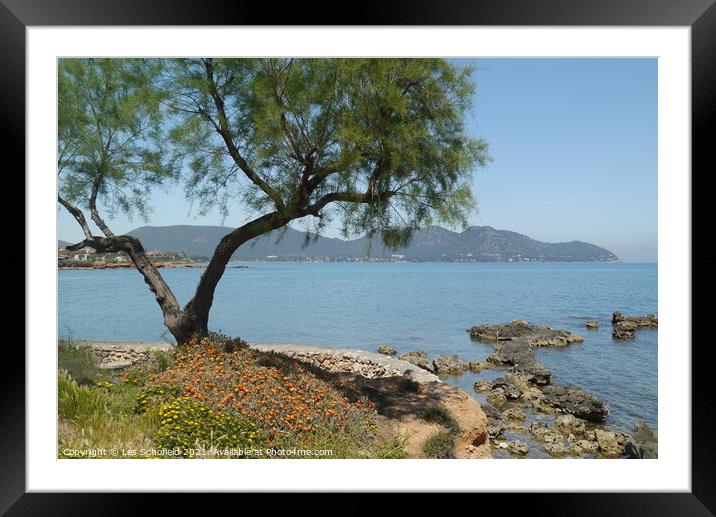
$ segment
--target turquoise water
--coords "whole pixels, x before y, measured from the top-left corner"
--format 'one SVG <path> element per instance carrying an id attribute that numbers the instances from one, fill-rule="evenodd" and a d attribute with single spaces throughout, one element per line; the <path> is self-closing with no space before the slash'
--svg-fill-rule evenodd
<path id="1" fill-rule="evenodd" d="M 539 349 L 535 357 L 554 372 L 556 383 L 578 385 L 600 396 L 610 406 L 609 426 L 629 431 L 635 421 L 641 418 L 657 429 L 657 329 L 638 330 L 635 341 L 617 342 L 611 339 L 611 313 L 616 310 L 629 314 L 657 313 L 657 264 L 583 263 L 498 264 L 494 263 L 252 263 L 249 268 L 228 268 L 218 288 L 209 327 L 254 342 L 300 343 L 374 350 L 380 344 L 391 344 L 401 352 L 423 348 L 432 355 L 457 354 L 468 360 L 485 359 L 493 349 L 488 345 L 471 341 L 466 331 L 472 325 L 521 319 L 575 332 L 584 337 L 586 342 L 563 349 Z M 161 312 L 138 272 L 131 270 L 60 270 L 59 275 L 59 333 L 60 337 L 110 340 L 173 341 L 162 323 Z M 203 269 L 173 269 L 161 271 L 182 303 L 190 298 Z M 448 380 L 471 393 L 476 374 L 470 374 Z M 602 325 L 595 331 L 585 329 L 583 324 L 592 318 Z M 479 375 L 486 377 L 498 375 L 490 371 Z"/>

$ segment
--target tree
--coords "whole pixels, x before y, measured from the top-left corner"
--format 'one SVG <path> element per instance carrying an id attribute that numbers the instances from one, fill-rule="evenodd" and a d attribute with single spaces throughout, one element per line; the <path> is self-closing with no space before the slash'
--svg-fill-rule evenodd
<path id="1" fill-rule="evenodd" d="M 486 142 L 468 136 L 464 122 L 474 91 L 470 70 L 439 59 L 202 59 L 138 60 L 73 60 L 60 70 L 60 106 L 60 145 L 72 145 L 71 168 L 60 161 L 61 189 L 74 203 L 83 200 L 104 236 L 92 236 L 79 209 L 60 197 L 60 201 L 85 229 L 85 239 L 71 248 L 89 246 L 98 251 L 126 251 L 144 277 L 163 311 L 165 323 L 179 343 L 205 333 L 214 292 L 232 255 L 243 243 L 299 220 L 306 220 L 318 234 L 331 220 L 340 219 L 344 235 L 379 234 L 388 246 L 396 248 L 407 243 L 414 230 L 437 221 L 466 224 L 466 214 L 475 206 L 469 185 L 473 170 L 488 159 Z M 164 280 L 146 258 L 140 242 L 131 236 L 114 236 L 98 215 L 97 196 L 111 193 L 132 181 L 145 185 L 176 177 L 180 169 L 186 173 L 186 196 L 199 204 L 201 213 L 214 208 L 227 212 L 242 202 L 256 217 L 222 237 L 189 302 L 182 309 Z M 121 195 L 106 202 L 126 210 L 140 205 Z M 113 131 L 132 136 L 132 149 L 112 140 Z M 162 149 L 156 144 L 163 128 L 168 133 Z"/>

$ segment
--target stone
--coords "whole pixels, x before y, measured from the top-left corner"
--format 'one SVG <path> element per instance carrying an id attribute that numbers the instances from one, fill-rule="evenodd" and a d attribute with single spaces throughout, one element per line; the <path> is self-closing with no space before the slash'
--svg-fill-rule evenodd
<path id="1" fill-rule="evenodd" d="M 614 432 L 600 429 L 596 429 L 594 432 L 595 438 L 598 445 L 599 451 L 602 455 L 609 457 L 618 457 L 622 455 L 624 448 L 618 444 L 616 435 Z"/>
<path id="2" fill-rule="evenodd" d="M 515 440 L 507 443 L 507 449 L 511 454 L 518 455 L 526 455 L 529 451 L 528 444 L 520 440 Z"/>
<path id="3" fill-rule="evenodd" d="M 624 328 L 620 326 L 614 326 L 612 331 L 612 335 L 613 339 L 618 340 L 630 340 L 635 338 L 635 330 L 633 329 Z"/>
<path id="4" fill-rule="evenodd" d="M 530 434 L 536 439 L 540 441 L 545 441 L 545 436 L 552 433 L 552 430 L 546 422 L 535 421 L 530 424 L 528 429 Z"/>
<path id="5" fill-rule="evenodd" d="M 539 402 L 555 408 L 564 413 L 573 415 L 578 418 L 592 422 L 600 423 L 605 421 L 608 414 L 608 405 L 590 393 L 578 387 L 546 386 L 543 390 L 543 395 Z"/>
<path id="6" fill-rule="evenodd" d="M 116 370 L 126 368 L 133 365 L 134 361 L 123 359 L 119 359 L 99 363 L 98 366 L 99 369 Z"/>
<path id="7" fill-rule="evenodd" d="M 495 438 L 501 435 L 506 430 L 506 426 L 501 414 L 500 410 L 490 404 L 482 404 L 482 409 L 487 418 L 487 431 L 490 438 Z"/>
<path id="8" fill-rule="evenodd" d="M 519 364 L 513 367 L 511 371 L 517 372 L 524 376 L 529 382 L 538 386 L 543 386 L 551 384 L 552 380 L 552 372 L 540 364 L 535 361 L 529 361 L 531 362 Z"/>
<path id="9" fill-rule="evenodd" d="M 467 363 L 467 369 L 472 372 L 477 373 L 487 369 L 491 368 L 491 363 L 484 361 L 471 361 Z"/>
<path id="10" fill-rule="evenodd" d="M 384 355 L 395 355 L 397 352 L 395 348 L 391 346 L 386 345 L 382 345 L 377 348 L 377 352 Z"/>
<path id="11" fill-rule="evenodd" d="M 564 415 L 560 415 L 555 421 L 555 425 L 558 429 L 567 434 L 582 434 L 586 431 L 585 422 L 571 414 Z"/>
<path id="12" fill-rule="evenodd" d="M 432 363 L 431 363 L 428 358 L 427 352 L 420 350 L 404 353 L 397 358 L 408 362 L 420 368 L 428 371 L 435 374 Z"/>
<path id="13" fill-rule="evenodd" d="M 503 389 L 499 388 L 494 390 L 487 396 L 487 400 L 493 404 L 502 405 L 507 402 L 507 398 Z"/>
<path id="14" fill-rule="evenodd" d="M 468 331 L 473 339 L 484 341 L 512 341 L 522 339 L 526 340 L 531 346 L 545 346 L 549 347 L 554 346 L 560 347 L 573 343 L 583 342 L 583 338 L 570 332 L 561 330 L 553 329 L 550 327 L 530 324 L 524 320 L 513 320 L 512 322 L 501 324 L 485 324 L 471 327 Z"/>
<path id="15" fill-rule="evenodd" d="M 495 351 L 487 359 L 487 364 L 501 366 L 511 366 L 510 372 L 521 374 L 528 382 L 540 386 L 549 385 L 552 381 L 552 373 L 534 358 L 533 347 L 565 346 L 569 344 L 584 341 L 581 337 L 566 331 L 558 330 L 543 326 L 531 325 L 523 320 L 516 320 L 505 324 L 490 324 L 473 327 L 469 330 L 471 337 L 479 341 L 488 341 L 494 344 Z"/>
<path id="16" fill-rule="evenodd" d="M 517 384 L 513 378 L 508 378 L 511 376 L 505 376 L 494 379 L 492 383 L 492 390 L 502 390 L 504 395 L 507 400 L 517 400 L 522 397 L 523 391 Z"/>
<path id="17" fill-rule="evenodd" d="M 612 318 L 612 323 L 613 327 L 612 334 L 613 339 L 618 340 L 629 340 L 634 338 L 637 330 L 644 327 L 658 327 L 658 318 L 653 314 L 648 314 L 644 316 L 627 316 L 618 311 L 613 313 Z"/>
<path id="18" fill-rule="evenodd" d="M 473 388 L 474 387 L 475 392 L 487 392 L 491 390 L 492 386 L 490 382 L 486 380 L 482 379 L 475 381 Z"/>
<path id="19" fill-rule="evenodd" d="M 552 456 L 562 456 L 568 452 L 568 448 L 562 443 L 556 442 L 551 443 L 547 443 L 543 446 L 545 451 Z"/>
<path id="20" fill-rule="evenodd" d="M 459 358 L 457 355 L 442 355 L 437 357 L 433 361 L 433 371 L 436 373 L 462 373 L 468 369 L 468 363 Z"/>
<path id="21" fill-rule="evenodd" d="M 537 388 L 538 387 L 530 386 L 523 392 L 523 401 L 535 401 L 542 397 L 542 391 Z"/>
<path id="22" fill-rule="evenodd" d="M 585 326 L 586 326 L 587 329 L 595 329 L 599 328 L 599 326 L 598 322 L 591 320 L 593 321 L 588 321 Z"/>
<path id="23" fill-rule="evenodd" d="M 502 415 L 504 419 L 520 421 L 524 421 L 526 417 L 524 412 L 519 408 L 510 408 L 503 411 Z"/>
<path id="24" fill-rule="evenodd" d="M 658 456 L 658 435 L 644 422 L 637 422 L 634 427 L 634 432 L 627 440 L 625 446 L 625 452 L 630 458 L 637 459 L 656 459 Z"/>
<path id="25" fill-rule="evenodd" d="M 578 455 L 587 454 L 595 454 L 598 450 L 598 446 L 597 442 L 584 439 L 575 441 L 576 442 L 572 443 L 571 448 L 574 453 Z"/>
<path id="26" fill-rule="evenodd" d="M 612 314 L 612 324 L 634 324 L 638 327 L 658 327 L 658 319 L 655 314 L 651 313 L 643 316 L 627 316 L 617 311 Z"/>

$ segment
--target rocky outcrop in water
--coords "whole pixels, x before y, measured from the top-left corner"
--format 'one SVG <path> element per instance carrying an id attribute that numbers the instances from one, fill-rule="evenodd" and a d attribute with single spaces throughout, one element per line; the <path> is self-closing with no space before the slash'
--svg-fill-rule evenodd
<path id="1" fill-rule="evenodd" d="M 507 426 L 503 418 L 502 412 L 494 406 L 487 404 L 483 404 L 482 409 L 487 418 L 487 431 L 490 438 L 495 438 L 501 435 L 507 428 Z"/>
<path id="2" fill-rule="evenodd" d="M 599 323 L 596 321 L 591 320 L 593 321 L 588 321 L 585 326 L 589 329 L 595 329 L 599 328 Z"/>
<path id="3" fill-rule="evenodd" d="M 571 414 L 578 418 L 592 422 L 604 422 L 608 414 L 608 408 L 606 404 L 595 396 L 588 392 L 578 387 L 546 386 L 543 390 L 543 396 L 540 400 L 541 403 L 546 404 L 564 413 Z"/>
<path id="4" fill-rule="evenodd" d="M 635 328 L 629 328 L 619 325 L 615 325 L 612 330 L 612 335 L 613 339 L 618 340 L 630 340 L 635 338 Z"/>
<path id="5" fill-rule="evenodd" d="M 657 434 L 644 422 L 637 422 L 634 427 L 634 433 L 629 438 L 625 446 L 625 452 L 630 458 L 637 459 L 656 459 L 658 456 L 658 441 Z"/>
<path id="6" fill-rule="evenodd" d="M 515 320 L 509 323 L 499 324 L 484 324 L 467 329 L 472 339 L 494 343 L 495 352 L 487 358 L 487 362 L 500 366 L 508 365 L 512 367 L 510 371 L 521 375 L 533 384 L 543 386 L 552 383 L 552 373 L 540 363 L 535 360 L 533 349 L 537 347 L 562 347 L 574 343 L 582 342 L 583 338 L 570 332 L 537 325 L 532 325 L 524 320 Z"/>
<path id="7" fill-rule="evenodd" d="M 386 345 L 382 345 L 377 348 L 377 352 L 384 355 L 395 355 L 397 352 L 395 348 L 391 346 Z"/>
<path id="8" fill-rule="evenodd" d="M 514 320 L 510 322 L 501 324 L 485 324 L 471 327 L 468 331 L 473 339 L 484 341 L 514 341 L 521 340 L 525 341 L 532 347 L 555 347 L 566 346 L 572 343 L 580 343 L 584 341 L 582 337 L 567 331 L 557 330 L 550 327 L 530 324 L 525 320 Z"/>
<path id="9" fill-rule="evenodd" d="M 637 327 L 658 327 L 658 319 L 655 315 L 651 313 L 644 316 L 627 316 L 618 311 L 613 313 L 612 319 L 612 323 L 616 324 L 633 323 L 637 325 Z"/>
<path id="10" fill-rule="evenodd" d="M 522 398 L 524 392 L 519 383 L 514 375 L 507 375 L 493 380 L 491 387 L 493 393 L 497 391 L 501 392 L 504 396 L 506 400 L 517 400 Z"/>
<path id="11" fill-rule="evenodd" d="M 650 327 L 654 328 L 658 326 L 658 320 L 655 314 L 649 314 L 642 316 L 627 316 L 618 311 L 613 313 L 612 318 L 612 335 L 615 340 L 630 340 L 634 338 L 638 329 Z"/>
<path id="12" fill-rule="evenodd" d="M 488 392 L 487 400 L 495 406 L 488 413 L 488 422 L 495 438 L 506 429 L 529 432 L 533 439 L 543 443 L 545 452 L 553 456 L 592 454 L 598 451 L 601 456 L 612 457 L 623 444 L 614 445 L 610 439 L 617 440 L 616 434 L 600 434 L 601 447 L 594 432 L 587 433 L 585 422 L 601 424 L 605 421 L 609 411 L 606 403 L 594 395 L 578 387 L 567 387 L 552 385 L 553 377 L 551 372 L 534 358 L 535 347 L 561 347 L 583 342 L 583 338 L 571 332 L 528 323 L 522 319 L 502 324 L 485 324 L 473 327 L 468 330 L 472 339 L 491 343 L 495 352 L 486 360 L 497 367 L 509 367 L 509 373 L 489 382 L 479 379 L 474 386 L 476 392 Z M 554 429 L 545 422 L 532 422 L 528 430 L 518 419 L 510 418 L 500 412 L 500 408 L 506 407 L 511 416 L 522 409 L 507 406 L 520 402 L 524 407 L 538 412 L 558 415 Z"/>
<path id="13" fill-rule="evenodd" d="M 408 362 L 420 368 L 430 372 L 434 374 L 434 369 L 433 364 L 429 361 L 427 352 L 423 350 L 418 350 L 405 353 L 399 356 L 398 355 L 398 359 Z"/>
<path id="14" fill-rule="evenodd" d="M 441 355 L 434 359 L 432 363 L 434 373 L 442 373 L 459 374 L 469 369 L 469 363 L 461 359 L 456 355 Z"/>

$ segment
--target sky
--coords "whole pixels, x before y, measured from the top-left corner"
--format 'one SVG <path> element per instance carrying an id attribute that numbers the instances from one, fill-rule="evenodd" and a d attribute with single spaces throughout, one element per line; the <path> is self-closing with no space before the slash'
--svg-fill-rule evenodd
<path id="1" fill-rule="evenodd" d="M 657 59 L 613 58 L 606 59 L 584 58 L 557 59 L 475 58 L 453 62 L 473 65 L 476 90 L 472 112 L 466 120 L 468 132 L 488 141 L 492 162 L 474 172 L 473 191 L 478 201 L 478 210 L 469 219 L 469 223 L 519 232 L 541 241 L 554 242 L 580 240 L 607 248 L 624 261 L 657 262 Z M 157 226 L 183 224 L 238 226 L 246 221 L 247 214 L 238 209 L 224 220 L 218 211 L 198 218 L 184 197 L 181 185 L 168 190 L 153 193 L 151 201 L 153 211 L 148 222 L 119 216 L 109 224 L 117 235 L 147 224 Z M 58 237 L 75 243 L 82 239 L 82 232 L 74 220 L 62 208 L 58 213 Z M 338 236 L 338 228 L 328 228 L 325 235 Z"/>

